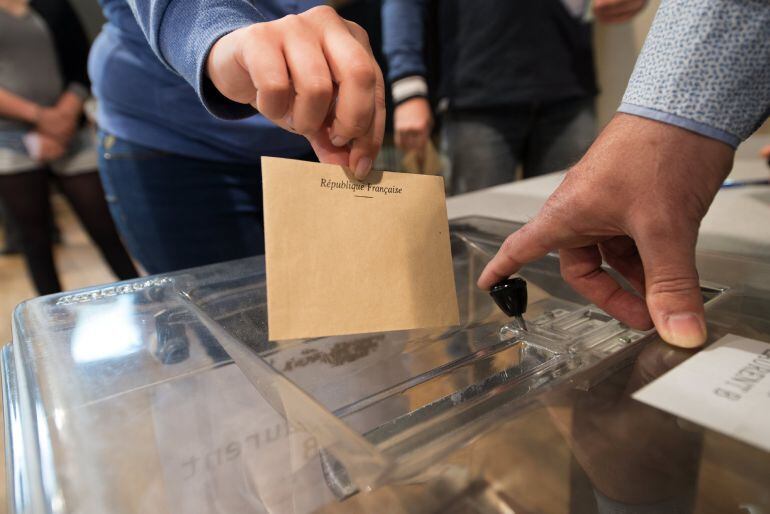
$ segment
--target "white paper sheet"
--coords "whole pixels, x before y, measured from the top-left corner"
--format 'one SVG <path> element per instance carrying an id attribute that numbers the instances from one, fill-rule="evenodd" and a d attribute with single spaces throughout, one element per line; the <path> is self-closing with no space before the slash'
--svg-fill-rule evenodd
<path id="1" fill-rule="evenodd" d="M 770 452 L 770 343 L 729 334 L 636 392 L 633 398 L 675 415 L 763 449 Z"/>

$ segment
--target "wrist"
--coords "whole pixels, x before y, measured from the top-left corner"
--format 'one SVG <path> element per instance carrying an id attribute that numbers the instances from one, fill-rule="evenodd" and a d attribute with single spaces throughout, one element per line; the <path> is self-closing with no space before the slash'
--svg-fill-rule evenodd
<path id="1" fill-rule="evenodd" d="M 393 99 L 394 105 L 398 106 L 406 102 L 415 98 L 420 98 L 427 99 L 428 95 L 428 86 L 424 77 L 418 75 L 414 75 L 401 78 L 393 82 L 391 86 L 391 94 Z"/>
<path id="2" fill-rule="evenodd" d="M 676 114 L 645 106 L 623 101 L 618 109 L 618 113 L 626 114 L 657 121 L 663 123 L 684 129 L 724 143 L 730 146 L 734 149 L 741 143 L 741 139 L 736 135 L 725 131 L 718 127 Z"/>
<path id="3" fill-rule="evenodd" d="M 35 125 L 37 125 L 42 117 L 43 107 L 37 104 L 29 102 L 24 106 L 24 110 L 22 114 L 23 120 L 28 123 Z"/>
<path id="4" fill-rule="evenodd" d="M 658 173 L 668 175 L 679 175 L 678 185 L 674 189 L 687 192 L 701 201 L 701 205 L 707 207 L 732 168 L 735 151 L 733 147 L 724 142 L 673 124 L 631 114 L 619 113 L 608 123 L 608 128 L 612 127 L 611 133 L 620 140 L 634 141 L 634 151 L 655 159 L 657 163 L 649 169 L 658 168 Z"/>

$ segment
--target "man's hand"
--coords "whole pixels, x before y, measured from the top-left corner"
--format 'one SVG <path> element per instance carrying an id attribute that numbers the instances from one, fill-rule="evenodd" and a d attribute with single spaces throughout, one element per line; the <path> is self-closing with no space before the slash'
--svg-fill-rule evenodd
<path id="1" fill-rule="evenodd" d="M 597 20 L 603 23 L 621 23 L 629 20 L 641 10 L 645 5 L 647 0 L 595 0 L 593 8 L 594 15 Z"/>
<path id="2" fill-rule="evenodd" d="M 552 251 L 559 250 L 562 276 L 578 292 L 613 316 L 637 329 L 650 329 L 652 321 L 663 339 L 677 346 L 694 347 L 704 343 L 706 335 L 704 312 L 695 262 L 695 248 L 699 225 L 721 184 L 731 169 L 734 152 L 728 145 L 674 126 L 630 115 L 617 114 L 580 162 L 572 168 L 535 218 L 521 229 L 508 237 L 497 254 L 482 272 L 478 285 L 485 289 Z M 639 295 L 624 290 L 601 266 L 603 260 L 627 279 Z"/>
<path id="3" fill-rule="evenodd" d="M 770 145 L 767 145 L 760 149 L 760 156 L 766 159 L 770 162 Z"/>
<path id="4" fill-rule="evenodd" d="M 418 97 L 406 101 L 395 108 L 394 113 L 394 121 L 395 143 L 397 147 L 405 152 L 414 151 L 419 152 L 423 152 L 430 136 L 433 124 L 433 118 L 430 104 L 426 98 Z"/>
<path id="5" fill-rule="evenodd" d="M 207 72 L 215 87 L 225 96 L 234 101 L 252 105 L 267 118 L 283 128 L 301 134 L 309 140 L 321 161 L 350 166 L 359 180 L 367 175 L 382 143 L 385 121 L 385 95 L 382 74 L 373 56 L 366 32 L 359 26 L 343 19 L 329 6 L 320 6 L 298 15 L 290 15 L 275 21 L 255 24 L 235 31 L 219 39 L 212 48 L 207 61 Z"/>

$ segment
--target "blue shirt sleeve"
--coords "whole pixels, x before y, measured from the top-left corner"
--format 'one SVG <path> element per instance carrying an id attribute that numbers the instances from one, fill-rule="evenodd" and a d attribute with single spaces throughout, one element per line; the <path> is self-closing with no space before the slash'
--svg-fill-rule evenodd
<path id="1" fill-rule="evenodd" d="M 384 0 L 382 6 L 383 51 L 388 63 L 388 78 L 391 83 L 403 78 L 413 76 L 425 77 L 426 71 L 423 52 L 424 42 L 424 20 L 426 8 L 426 0 Z"/>
<path id="2" fill-rule="evenodd" d="M 724 142 L 734 147 L 751 135 L 770 114 L 770 0 L 663 0 L 651 28 L 630 80 L 619 111 L 669 123 Z"/>
<path id="3" fill-rule="evenodd" d="M 130 7 L 153 51 L 166 66 L 180 75 L 194 87 L 204 105 L 213 115 L 227 119 L 237 119 L 253 115 L 257 111 L 250 106 L 230 101 L 218 92 L 205 74 L 205 65 L 211 48 L 219 38 L 237 29 L 258 22 L 269 20 L 257 7 L 247 0 L 128 0 Z"/>

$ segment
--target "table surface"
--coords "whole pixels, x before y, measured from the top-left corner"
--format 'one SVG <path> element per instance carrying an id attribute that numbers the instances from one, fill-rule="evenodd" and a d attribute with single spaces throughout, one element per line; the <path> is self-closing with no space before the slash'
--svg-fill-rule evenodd
<path id="1" fill-rule="evenodd" d="M 752 186 L 720 190 L 702 223 L 698 243 L 699 250 L 725 252 L 761 258 L 770 258 L 770 186 Z M 489 216 L 513 221 L 526 222 L 534 217 L 548 197 L 562 181 L 565 173 L 554 173 L 539 177 L 510 183 L 474 192 L 449 198 L 447 202 L 449 219 L 472 215 Z M 729 178 L 740 180 L 759 178 L 770 178 L 770 168 L 759 158 L 737 158 Z"/>

